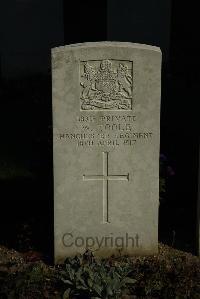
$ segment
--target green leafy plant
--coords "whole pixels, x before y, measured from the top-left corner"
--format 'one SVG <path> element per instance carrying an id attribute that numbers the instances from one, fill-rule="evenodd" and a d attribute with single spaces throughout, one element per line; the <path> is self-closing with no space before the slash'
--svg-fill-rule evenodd
<path id="1" fill-rule="evenodd" d="M 63 269 L 59 271 L 59 277 L 65 285 L 65 291 L 63 295 L 63 299 L 75 297 L 88 298 L 103 298 L 107 299 L 114 298 L 121 298 L 122 292 L 127 286 L 136 282 L 137 281 L 129 277 L 131 270 L 130 266 L 128 264 L 120 265 L 110 265 L 109 260 L 104 260 L 98 261 L 93 259 L 91 260 L 85 260 L 83 255 L 83 257 L 68 258 L 65 262 Z"/>

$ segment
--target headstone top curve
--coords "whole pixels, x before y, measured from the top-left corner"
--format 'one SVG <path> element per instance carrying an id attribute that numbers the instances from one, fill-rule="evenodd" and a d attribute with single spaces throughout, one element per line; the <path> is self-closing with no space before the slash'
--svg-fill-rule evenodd
<path id="1" fill-rule="evenodd" d="M 143 50 L 148 50 L 155 51 L 161 53 L 161 49 L 159 47 L 155 46 L 148 45 L 144 44 L 128 42 L 110 41 L 103 41 L 99 42 L 88 42 L 71 44 L 63 46 L 55 47 L 51 49 L 52 53 L 54 53 L 62 51 L 70 50 L 73 48 L 90 48 L 95 47 L 118 47 L 133 48 Z"/>

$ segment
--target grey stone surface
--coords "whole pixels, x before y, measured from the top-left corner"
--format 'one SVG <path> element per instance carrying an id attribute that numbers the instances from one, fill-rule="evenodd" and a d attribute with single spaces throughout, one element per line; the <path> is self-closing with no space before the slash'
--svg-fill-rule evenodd
<path id="1" fill-rule="evenodd" d="M 93 250 L 94 254 L 98 256 L 108 256 L 114 254 L 153 254 L 157 252 L 158 240 L 159 170 L 160 108 L 161 70 L 161 53 L 159 48 L 145 45 L 115 42 L 90 43 L 76 44 L 52 49 L 53 122 L 54 132 L 54 198 L 55 228 L 55 259 L 56 263 L 63 261 L 65 257 L 84 252 L 86 248 Z"/>

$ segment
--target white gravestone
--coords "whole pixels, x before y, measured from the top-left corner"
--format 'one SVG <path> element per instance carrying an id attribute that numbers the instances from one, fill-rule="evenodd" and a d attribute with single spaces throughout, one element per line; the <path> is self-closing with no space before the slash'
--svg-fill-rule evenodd
<path id="1" fill-rule="evenodd" d="M 94 255 L 103 257 L 118 254 L 153 254 L 157 252 L 158 240 L 159 171 L 160 106 L 161 72 L 161 53 L 159 48 L 145 45 L 115 42 L 90 43 L 76 44 L 52 49 L 53 116 L 54 138 L 54 202 L 55 230 L 55 262 L 61 262 L 68 256 L 73 256 L 88 249 L 92 250 Z"/>

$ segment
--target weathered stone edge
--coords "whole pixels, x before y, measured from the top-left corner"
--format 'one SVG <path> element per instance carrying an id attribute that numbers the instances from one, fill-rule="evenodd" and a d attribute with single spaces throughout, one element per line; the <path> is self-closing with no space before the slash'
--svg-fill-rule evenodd
<path id="1" fill-rule="evenodd" d="M 70 50 L 73 48 L 77 47 L 81 48 L 96 47 L 119 47 L 134 48 L 143 50 L 147 50 L 156 51 L 161 53 L 161 49 L 159 48 L 160 47 L 143 44 L 127 42 L 119 42 L 115 41 L 113 42 L 107 41 L 104 41 L 100 42 L 88 42 L 72 44 L 52 48 L 51 51 L 53 53 L 60 52 L 68 50 Z"/>

